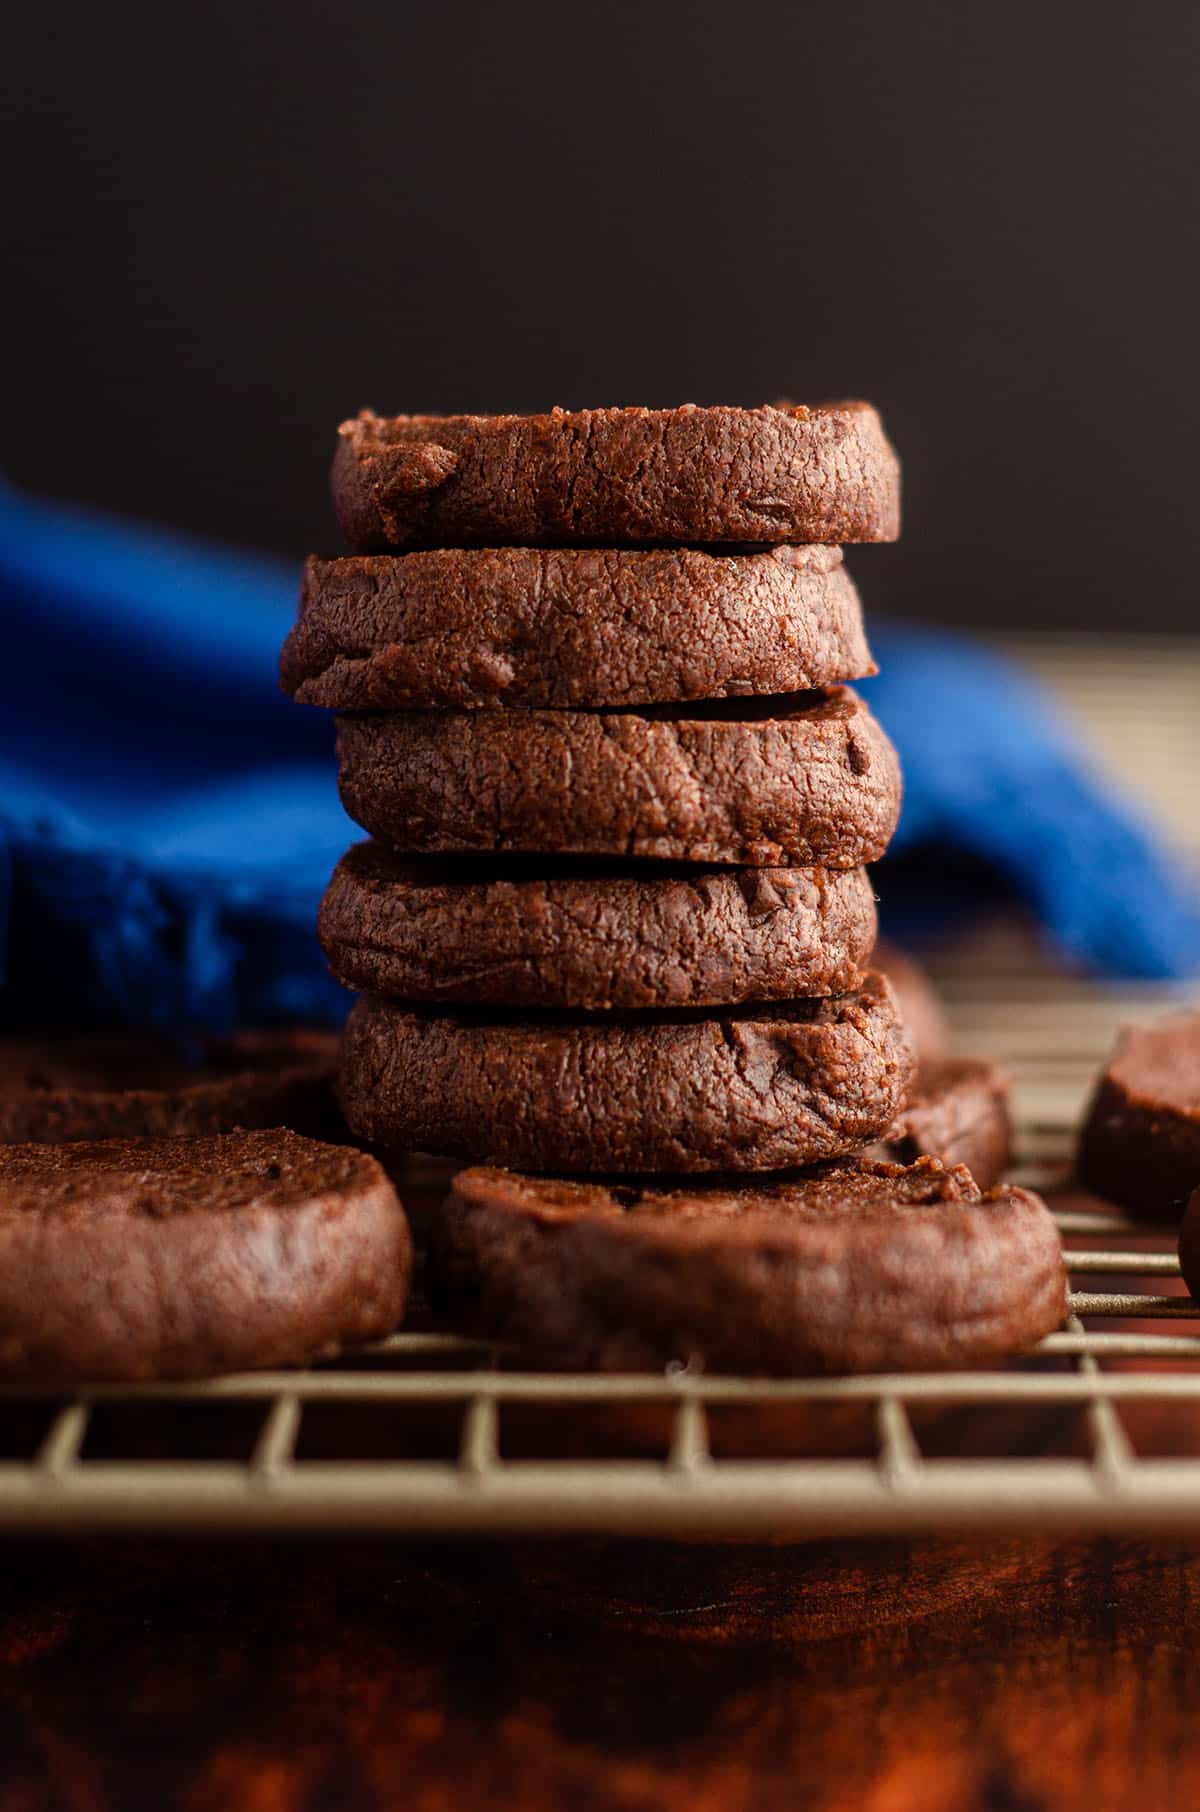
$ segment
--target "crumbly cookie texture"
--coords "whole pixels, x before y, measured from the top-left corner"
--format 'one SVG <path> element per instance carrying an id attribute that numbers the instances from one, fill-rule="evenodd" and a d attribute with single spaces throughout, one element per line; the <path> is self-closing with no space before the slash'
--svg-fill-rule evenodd
<path id="1" fill-rule="evenodd" d="M 146 1380 L 187 1377 L 306 1360 L 394 1329 L 405 1308 L 412 1257 L 408 1222 L 379 1163 L 362 1152 L 275 1130 L 192 1138 L 122 1139 L 0 1146 L 0 1373 L 44 1380 Z"/>
<path id="2" fill-rule="evenodd" d="M 858 595 L 836 547 L 782 547 L 752 554 L 718 554 L 692 549 L 455 549 L 307 561 L 297 620 L 281 652 L 281 684 L 302 702 L 345 710 L 625 707 L 646 703 L 791 692 L 862 677 L 875 671 L 865 637 Z"/>
<path id="3" fill-rule="evenodd" d="M 920 1061 L 914 1086 L 903 1109 L 874 1155 L 906 1163 L 928 1155 L 948 1165 L 964 1164 L 982 1189 L 998 1184 L 1009 1162 L 1011 1143 L 1010 1085 L 1006 1076 L 988 1063 L 965 1058 Z M 911 1038 L 912 1024 L 901 998 L 901 1009 Z"/>
<path id="4" fill-rule="evenodd" d="M 860 697 L 844 687 L 787 699 L 739 700 L 620 713 L 565 711 L 406 713 L 338 718 L 339 785 L 343 804 L 359 825 L 401 851 L 428 853 L 469 851 L 565 853 L 769 867 L 803 865 L 854 868 L 882 857 L 897 825 L 901 798 L 900 768 L 893 746 Z"/>
<path id="5" fill-rule="evenodd" d="M 181 1039 L 153 1033 L 123 1032 L 53 1040 L 13 1037 L 0 1040 L 0 1141 L 56 1143 L 79 1140 L 197 1135 L 282 1126 L 315 1137 L 336 1138 L 345 1133 L 332 1091 L 337 1052 L 337 1035 L 313 1028 L 240 1030 L 228 1035 Z"/>
<path id="6" fill-rule="evenodd" d="M 1149 1219 L 1178 1221 L 1194 1188 L 1200 1183 L 1200 1012 L 1174 1014 L 1154 1025 L 1124 1031 L 1100 1077 L 1084 1121 L 1078 1157 L 1079 1175 L 1088 1188 Z"/>
<path id="7" fill-rule="evenodd" d="M 368 409 L 341 425 L 332 474 L 333 500 L 343 532 L 353 550 L 513 543 L 550 545 L 888 542 L 898 537 L 900 524 L 900 466 L 876 411 L 863 401 L 814 406 L 611 408 L 533 415 L 380 417 Z"/>
<path id="8" fill-rule="evenodd" d="M 910 1050 L 887 982 L 871 973 L 856 994 L 728 1010 L 510 1020 L 499 1010 L 471 1015 L 422 1014 L 371 995 L 359 999 L 346 1026 L 339 1086 L 346 1119 L 359 1136 L 383 1149 L 429 1151 L 534 1170 L 596 1173 L 758 1171 L 809 1164 L 853 1151 L 885 1132 L 903 1103 L 913 1074 Z"/>
<path id="9" fill-rule="evenodd" d="M 987 1362 L 1028 1347 L 1060 1324 L 1066 1311 L 1066 1281 L 1058 1229 L 1041 1199 L 1018 1187 L 982 1193 L 962 1166 L 949 1170 L 929 1158 L 905 1167 L 853 1159 L 783 1182 L 645 1187 L 533 1178 L 495 1169 L 471 1169 L 457 1176 L 435 1226 L 431 1282 L 445 1310 L 462 1325 L 557 1363 L 599 1369 L 657 1369 L 671 1361 L 736 1373 L 831 1373 L 943 1368 Z"/>
<path id="10" fill-rule="evenodd" d="M 318 932 L 332 970 L 345 985 L 410 1002 L 596 1010 L 718 1006 L 845 993 L 859 988 L 875 939 L 876 906 L 865 869 L 687 869 L 608 865 L 598 872 L 570 859 L 484 856 L 405 858 L 370 842 L 351 849 L 338 866 L 320 908 Z"/>

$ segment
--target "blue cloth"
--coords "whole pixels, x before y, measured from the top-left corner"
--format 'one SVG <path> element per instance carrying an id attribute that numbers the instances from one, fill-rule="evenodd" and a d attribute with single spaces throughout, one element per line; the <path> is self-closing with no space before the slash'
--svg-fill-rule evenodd
<path id="1" fill-rule="evenodd" d="M 240 1021 L 339 1018 L 346 998 L 326 974 L 311 926 L 330 867 L 358 833 L 336 800 L 329 718 L 286 701 L 276 687 L 277 652 L 295 611 L 296 577 L 288 568 L 23 498 L 0 486 L 0 1022 L 230 1025 Z M 886 909 L 890 874 L 905 875 L 930 908 L 947 892 L 938 877 L 963 854 L 976 860 L 987 888 L 1005 887 L 1027 899 L 1065 952 L 1111 973 L 1164 977 L 1200 970 L 1200 908 L 1194 893 L 1089 777 L 1051 713 L 1025 679 L 996 659 L 952 638 L 877 625 L 872 637 L 883 673 L 864 688 L 900 750 L 907 792 L 896 851 L 932 850 L 931 860 L 878 871 Z"/>

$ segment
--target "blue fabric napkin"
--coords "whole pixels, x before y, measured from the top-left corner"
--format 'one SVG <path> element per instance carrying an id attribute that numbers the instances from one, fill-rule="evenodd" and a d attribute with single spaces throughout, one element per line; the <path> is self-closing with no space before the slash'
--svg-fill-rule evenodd
<path id="1" fill-rule="evenodd" d="M 322 888 L 340 852 L 360 835 L 337 802 L 328 715 L 295 706 L 278 692 L 276 656 L 295 609 L 296 575 L 288 568 L 25 498 L 0 486 L 0 1023 L 198 1025 L 341 1017 L 347 999 L 327 975 L 311 928 Z M 896 850 L 911 858 L 877 871 L 886 914 L 891 891 L 930 926 L 945 909 L 948 876 L 966 857 L 974 888 L 1022 895 L 1064 952 L 1109 973 L 1163 977 L 1200 971 L 1200 902 L 1142 831 L 1091 780 L 1051 711 L 1020 674 L 966 643 L 895 626 L 872 626 L 881 676 L 863 687 L 900 751 L 907 790 Z"/>

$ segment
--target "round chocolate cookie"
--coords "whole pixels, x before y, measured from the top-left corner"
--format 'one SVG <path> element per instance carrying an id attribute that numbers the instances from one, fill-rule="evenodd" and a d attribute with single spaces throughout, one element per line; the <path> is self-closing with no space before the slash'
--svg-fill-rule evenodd
<path id="1" fill-rule="evenodd" d="M 370 842 L 353 848 L 339 863 L 321 906 L 317 930 L 331 969 L 344 984 L 406 1001 L 588 1010 L 727 1005 L 849 992 L 859 987 L 872 949 L 876 902 L 865 870 L 590 868 L 551 857 L 478 857 L 404 858 Z"/>
<path id="2" fill-rule="evenodd" d="M 1200 1185 L 1191 1193 L 1181 1224 L 1179 1240 L 1179 1255 L 1181 1270 L 1189 1291 L 1194 1299 L 1200 1303 Z"/>
<path id="3" fill-rule="evenodd" d="M 894 541 L 899 534 L 899 465 L 876 410 L 862 401 L 814 406 L 611 408 L 534 415 L 378 416 L 368 409 L 341 425 L 331 480 L 339 523 L 351 547 L 363 553 L 399 547 L 517 544 L 570 545 L 709 543 L 841 543 Z"/>
<path id="4" fill-rule="evenodd" d="M 598 707 L 799 691 L 874 673 L 857 595 L 837 547 L 807 546 L 721 556 L 694 550 L 443 549 L 400 555 L 308 560 L 297 621 L 281 652 L 281 683 L 302 702 L 346 710 L 478 708 L 492 705 L 559 708 Z"/>
<path id="5" fill-rule="evenodd" d="M 899 818 L 901 783 L 895 750 L 861 699 L 845 687 L 786 699 L 716 701 L 700 706 L 652 707 L 638 714 L 549 711 L 393 714 L 338 719 L 339 787 L 346 810 L 364 828 L 400 850 L 428 853 L 476 850 L 541 852 L 764 866 L 858 867 L 883 855 Z"/>
<path id="6" fill-rule="evenodd" d="M 1009 1161 L 1011 1142 L 1008 1078 L 988 1063 L 969 1059 L 936 1059 L 919 1063 L 916 1080 L 907 1102 L 878 1149 L 878 1155 L 908 1164 L 923 1156 L 935 1157 L 948 1166 L 964 1164 L 982 1189 L 998 1183 Z M 906 1017 L 905 1024 L 911 1035 L 911 1024 Z"/>
<path id="7" fill-rule="evenodd" d="M 1087 1113 L 1081 1137 L 1078 1162 L 1080 1178 L 1089 1189 L 1128 1208 L 1133 1214 L 1159 1220 L 1178 1220 L 1192 1191 L 1200 1184 L 1200 1011 L 1175 1015 L 1149 1027 L 1124 1030 L 1100 1079 Z"/>
<path id="8" fill-rule="evenodd" d="M 892 984 L 911 1040 L 920 1061 L 940 1059 L 946 1055 L 949 1044 L 949 1032 L 942 1004 L 932 981 L 921 962 L 887 938 L 879 938 L 873 957 L 873 966 L 881 970 Z"/>
<path id="9" fill-rule="evenodd" d="M 114 1033 L 55 1040 L 16 1038 L 0 1039 L 0 1140 L 45 1142 L 205 1134 L 282 1125 L 313 1136 L 336 1137 L 344 1131 L 332 1089 L 338 1039 L 334 1033 L 294 1029 L 238 1032 L 225 1037 L 172 1038 L 154 1033 Z"/>
<path id="10" fill-rule="evenodd" d="M 716 1372 L 793 1374 L 948 1368 L 984 1363 L 1028 1347 L 1060 1324 L 1068 1307 L 1062 1251 L 1055 1223 L 1041 1199 L 1018 1187 L 982 1194 L 966 1171 L 923 1159 L 908 1167 L 855 1159 L 786 1181 L 650 1189 L 532 1178 L 494 1169 L 467 1170 L 457 1177 L 434 1228 L 430 1267 L 436 1296 L 453 1319 L 515 1348 L 565 1365 L 610 1370 L 658 1369 L 672 1360 Z"/>
<path id="11" fill-rule="evenodd" d="M 394 1191 L 376 1161 L 353 1148 L 322 1144 L 285 1131 L 259 1131 L 205 1137 L 0 1146 L 0 1373 L 44 1381 L 154 1380 L 298 1362 L 335 1353 L 343 1344 L 383 1335 L 396 1326 L 405 1307 L 411 1264 L 410 1231 Z"/>
<path id="12" fill-rule="evenodd" d="M 422 1150 L 544 1172 L 754 1171 L 808 1164 L 855 1150 L 890 1126 L 911 1083 L 911 1057 L 887 982 L 871 973 L 857 994 L 722 1012 L 551 1017 L 517 1023 L 491 1015 L 419 1015 L 372 995 L 356 1002 L 344 1034 L 339 1086 L 346 1119 L 358 1135 L 387 1151 Z"/>

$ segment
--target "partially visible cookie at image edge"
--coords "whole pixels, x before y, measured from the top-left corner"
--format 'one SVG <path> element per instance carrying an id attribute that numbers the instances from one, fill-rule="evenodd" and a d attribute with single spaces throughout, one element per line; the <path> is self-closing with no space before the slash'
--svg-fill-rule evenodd
<path id="1" fill-rule="evenodd" d="M 404 1312 L 412 1263 L 411 1239 L 404 1211 L 378 1163 L 362 1152 L 278 1130 L 196 1137 L 13 1144 L 0 1147 L 0 1374 L 43 1381 L 138 1380 L 185 1378 L 312 1359 L 393 1330 Z"/>

